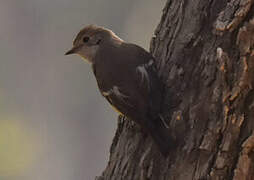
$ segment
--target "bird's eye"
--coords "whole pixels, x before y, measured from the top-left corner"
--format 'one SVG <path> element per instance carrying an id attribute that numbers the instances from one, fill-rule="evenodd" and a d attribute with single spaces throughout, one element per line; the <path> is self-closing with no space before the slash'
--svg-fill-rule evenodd
<path id="1" fill-rule="evenodd" d="M 85 43 L 89 41 L 89 37 L 85 36 L 83 39 L 84 44 Z"/>

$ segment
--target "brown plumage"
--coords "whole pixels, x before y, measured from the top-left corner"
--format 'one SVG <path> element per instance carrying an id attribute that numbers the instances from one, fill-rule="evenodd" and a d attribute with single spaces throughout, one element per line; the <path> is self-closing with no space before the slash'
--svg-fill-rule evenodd
<path id="1" fill-rule="evenodd" d="M 162 84 L 158 77 L 156 67 L 152 55 L 139 46 L 125 42 L 115 35 L 112 31 L 98 26 L 90 25 L 80 31 L 74 41 L 72 49 L 65 54 L 77 53 L 89 61 L 92 65 L 93 71 L 97 81 L 98 86 L 102 95 L 107 99 L 110 104 L 122 114 L 128 117 L 140 125 L 144 130 L 150 134 L 159 148 L 163 155 L 167 155 L 173 142 L 167 128 L 160 117 L 161 104 L 162 98 Z"/>

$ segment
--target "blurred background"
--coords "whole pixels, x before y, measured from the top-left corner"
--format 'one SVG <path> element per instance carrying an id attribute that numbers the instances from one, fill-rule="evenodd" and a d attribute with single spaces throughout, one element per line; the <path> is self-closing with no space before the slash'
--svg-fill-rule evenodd
<path id="1" fill-rule="evenodd" d="M 162 9 L 166 0 L 132 0 L 126 1 L 110 0 L 6 0 L 0 0 L 0 134 L 0 180 L 87 180 L 94 179 L 96 175 L 100 175 L 106 166 L 109 155 L 109 150 L 117 124 L 117 115 L 99 93 L 96 83 L 89 65 L 76 56 L 64 56 L 64 53 L 72 47 L 72 41 L 81 28 L 89 24 L 101 25 L 111 29 L 125 41 L 137 43 L 148 50 L 150 40 L 162 14 Z"/>

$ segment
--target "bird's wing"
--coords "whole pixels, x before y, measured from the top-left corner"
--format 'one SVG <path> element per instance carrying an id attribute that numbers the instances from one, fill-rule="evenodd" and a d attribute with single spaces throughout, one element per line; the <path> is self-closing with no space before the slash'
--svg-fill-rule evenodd
<path id="1" fill-rule="evenodd" d="M 94 71 L 101 94 L 104 96 L 117 111 L 136 121 L 139 119 L 144 119 L 149 114 L 158 116 L 159 111 L 160 107 L 161 98 L 161 88 L 157 74 L 156 68 L 153 57 L 142 48 L 137 51 L 137 47 L 132 46 L 128 49 L 131 53 L 126 54 L 129 56 L 123 57 L 121 55 L 115 54 L 116 63 L 109 59 L 113 57 L 104 57 L 104 62 L 100 61 L 97 65 L 93 67 Z M 135 48 L 133 50 L 129 49 L 133 47 Z"/>
<path id="2" fill-rule="evenodd" d="M 145 63 L 140 65 L 136 68 L 138 76 L 137 77 L 139 83 L 143 92 L 147 92 L 148 100 L 149 98 L 148 105 L 148 114 L 154 118 L 156 118 L 158 115 L 160 111 L 162 98 L 162 92 L 163 86 L 158 76 L 156 66 L 153 58 L 151 58 Z"/>

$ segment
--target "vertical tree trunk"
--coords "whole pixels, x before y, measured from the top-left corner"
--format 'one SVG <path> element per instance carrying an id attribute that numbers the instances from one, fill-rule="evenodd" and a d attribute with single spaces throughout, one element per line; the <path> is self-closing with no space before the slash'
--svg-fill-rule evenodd
<path id="1" fill-rule="evenodd" d="M 179 143 L 176 145 L 176 149 L 171 152 L 168 158 L 164 158 L 159 152 L 149 136 L 144 135 L 137 125 L 119 116 L 118 127 L 110 152 L 110 160 L 105 170 L 98 180 L 172 180 L 208 179 L 225 180 L 231 179 L 236 180 L 254 180 L 254 136 L 253 132 L 254 126 L 254 93 L 253 89 L 254 79 L 254 15 L 253 0 L 168 0 L 163 11 L 162 17 L 151 43 L 151 51 L 157 60 L 157 64 L 160 70 L 160 74 L 166 86 L 163 114 L 170 126 L 170 130 Z"/>

